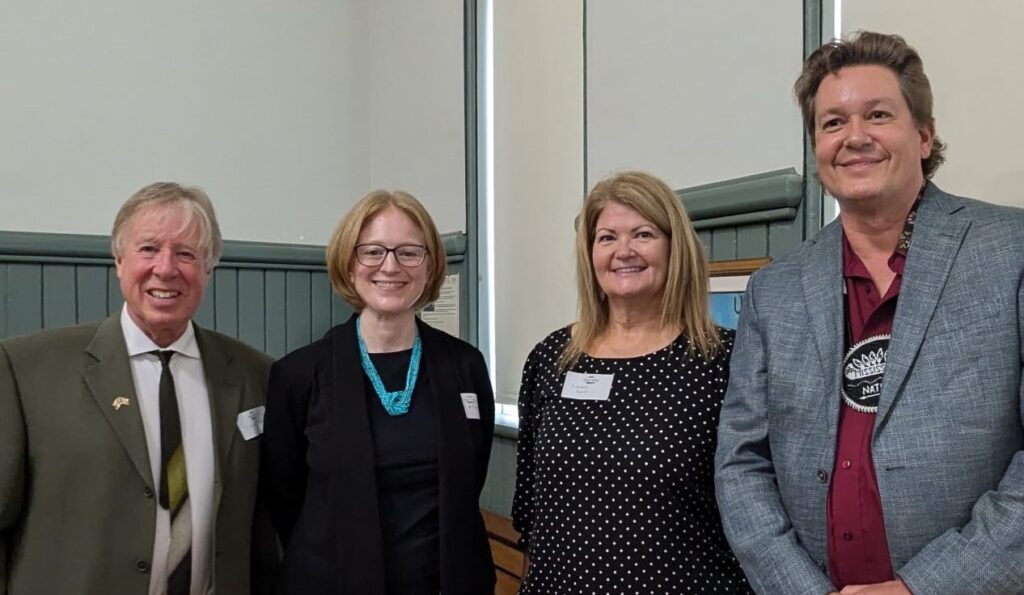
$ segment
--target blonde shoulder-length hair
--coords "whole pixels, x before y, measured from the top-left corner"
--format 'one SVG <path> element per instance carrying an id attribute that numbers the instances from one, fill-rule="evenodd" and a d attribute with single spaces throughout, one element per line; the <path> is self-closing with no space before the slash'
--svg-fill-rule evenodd
<path id="1" fill-rule="evenodd" d="M 335 292 L 360 313 L 366 305 L 358 294 L 352 274 L 355 258 L 355 247 L 362 229 L 371 219 L 388 208 L 394 208 L 407 215 L 422 233 L 428 253 L 422 266 L 428 266 L 427 281 L 423 292 L 412 308 L 418 309 L 437 299 L 445 279 L 447 258 L 442 239 L 429 213 L 415 197 L 404 191 L 375 190 L 362 198 L 339 222 L 333 233 L 326 250 L 326 261 L 330 283 Z"/>
<path id="2" fill-rule="evenodd" d="M 661 303 L 661 323 L 664 328 L 679 328 L 688 335 L 690 351 L 696 350 L 706 359 L 713 357 L 721 343 L 717 329 L 710 315 L 708 301 L 708 269 L 702 245 L 677 195 L 660 179 L 648 173 L 636 171 L 628 171 L 613 175 L 599 182 L 588 194 L 577 221 L 576 252 L 576 271 L 578 302 L 578 319 L 573 327 L 572 335 L 560 358 L 559 366 L 562 371 L 570 369 L 599 336 L 606 330 L 609 320 L 608 304 L 595 276 L 592 255 L 597 220 L 608 202 L 615 202 L 634 210 L 657 227 L 669 240 L 668 268 L 666 283 Z"/>

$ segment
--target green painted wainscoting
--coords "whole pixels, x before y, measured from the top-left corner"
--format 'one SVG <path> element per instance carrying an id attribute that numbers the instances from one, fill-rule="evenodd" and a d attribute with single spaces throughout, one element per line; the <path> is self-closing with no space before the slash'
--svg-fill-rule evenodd
<path id="1" fill-rule="evenodd" d="M 314 246 L 227 241 L 220 265 L 216 268 L 195 320 L 202 326 L 233 336 L 277 358 L 322 336 L 332 325 L 346 320 L 353 310 L 331 291 L 324 263 L 324 247 Z M 63 234 L 0 232 L 0 339 L 37 330 L 100 320 L 121 307 L 122 300 L 107 237 Z M 466 240 L 462 233 L 445 236 L 449 273 L 460 273 L 460 328 L 464 337 L 468 336 L 468 282 L 465 269 Z"/>
<path id="2" fill-rule="evenodd" d="M 798 245 L 805 239 L 805 220 L 815 213 L 808 212 L 804 199 L 804 178 L 793 169 L 786 169 L 677 190 L 707 251 L 710 261 L 717 261 L 770 257 L 779 257 Z"/>
<path id="3" fill-rule="evenodd" d="M 228 241 L 196 318 L 197 323 L 240 339 L 276 358 L 323 335 L 332 325 L 346 320 L 352 309 L 333 293 L 327 278 L 323 247 Z M 0 232 L 0 339 L 43 329 L 100 320 L 121 307 L 122 299 L 109 248 L 109 238 L 100 236 L 7 232 Z M 480 505 L 509 515 L 514 479 L 515 431 L 502 428 L 494 440 L 489 478 Z M 444 236 L 449 272 L 460 274 L 460 328 L 464 339 L 469 338 L 469 282 L 466 271 L 466 237 L 460 234 Z"/>
<path id="4" fill-rule="evenodd" d="M 512 501 L 515 484 L 515 472 L 517 437 L 518 433 L 515 428 L 496 426 L 488 470 L 488 477 L 482 492 L 480 502 L 482 507 L 504 516 L 511 516 Z"/>
<path id="5" fill-rule="evenodd" d="M 276 358 L 323 335 L 332 325 L 346 320 L 352 309 L 332 293 L 326 272 L 323 247 L 228 241 L 196 318 L 197 323 L 240 339 Z M 109 238 L 101 236 L 8 232 L 0 232 L 0 339 L 43 329 L 101 320 L 121 307 L 122 299 L 109 248 Z M 489 478 L 480 505 L 507 515 L 510 511 L 514 477 L 515 431 L 502 428 L 494 440 Z M 469 280 L 466 271 L 466 237 L 460 234 L 444 236 L 449 274 L 460 274 L 460 328 L 464 339 L 469 338 Z"/>

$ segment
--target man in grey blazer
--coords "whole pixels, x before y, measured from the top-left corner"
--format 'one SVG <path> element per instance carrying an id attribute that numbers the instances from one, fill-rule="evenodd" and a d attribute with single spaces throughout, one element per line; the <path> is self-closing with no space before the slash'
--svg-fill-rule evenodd
<path id="1" fill-rule="evenodd" d="M 1024 430 L 1022 426 L 1022 360 L 1024 348 L 1024 212 L 949 195 L 928 181 L 943 159 L 943 145 L 935 135 L 930 86 L 918 54 L 897 36 L 863 33 L 851 40 L 830 43 L 809 56 L 795 87 L 807 130 L 813 139 L 820 180 L 840 205 L 840 216 L 814 238 L 751 277 L 740 318 L 728 392 L 721 412 L 716 480 L 725 534 L 758 593 L 823 595 L 827 593 L 1004 594 L 1024 593 Z"/>
<path id="2" fill-rule="evenodd" d="M 160 182 L 141 189 L 122 206 L 114 225 L 111 242 L 125 307 L 101 323 L 45 331 L 0 342 L 0 595 L 55 593 L 108 595 L 173 594 L 249 594 L 250 562 L 262 412 L 270 358 L 238 341 L 190 323 L 221 252 L 221 236 L 211 203 L 200 189 Z"/>

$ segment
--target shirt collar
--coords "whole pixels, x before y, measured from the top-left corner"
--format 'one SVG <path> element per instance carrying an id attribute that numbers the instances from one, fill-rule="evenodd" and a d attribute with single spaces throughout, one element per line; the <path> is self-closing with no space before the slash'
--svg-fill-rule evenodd
<path id="1" fill-rule="evenodd" d="M 130 357 L 146 354 L 158 350 L 169 350 L 174 351 L 181 355 L 197 359 L 201 359 L 192 323 L 188 324 L 183 334 L 175 341 L 166 348 L 161 348 L 138 327 L 127 311 L 127 303 L 122 307 L 121 320 L 121 325 L 128 353 Z"/>
<path id="2" fill-rule="evenodd" d="M 892 255 L 888 258 L 888 267 L 895 273 L 902 274 L 905 266 L 906 259 L 912 240 L 914 228 L 917 220 L 917 212 L 923 196 L 924 186 L 922 186 L 921 192 L 913 204 L 908 214 L 902 231 Z M 843 263 L 843 273 L 845 278 L 856 277 L 870 279 L 871 275 L 859 257 L 855 254 L 844 233 L 842 237 Z"/>

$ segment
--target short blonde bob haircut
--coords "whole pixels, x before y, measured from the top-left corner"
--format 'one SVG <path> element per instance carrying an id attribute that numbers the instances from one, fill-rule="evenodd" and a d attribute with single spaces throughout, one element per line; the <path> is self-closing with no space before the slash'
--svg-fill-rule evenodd
<path id="1" fill-rule="evenodd" d="M 216 215 L 211 200 L 202 189 L 192 186 L 185 186 L 172 182 L 158 182 L 146 186 L 134 193 L 120 208 L 115 219 L 111 235 L 111 249 L 115 258 L 120 258 L 123 254 L 125 236 L 134 217 L 144 210 L 181 208 L 185 220 L 181 232 L 194 224 L 198 226 L 199 241 L 198 250 L 203 253 L 206 270 L 209 271 L 216 267 L 222 255 L 223 241 Z"/>
<path id="2" fill-rule="evenodd" d="M 333 232 L 326 251 L 326 262 L 332 289 L 359 313 L 365 307 L 365 303 L 357 293 L 352 272 L 356 263 L 355 247 L 363 227 L 374 217 L 388 208 L 394 208 L 407 215 L 423 234 L 428 253 L 422 266 L 428 266 L 428 278 L 423 292 L 413 307 L 417 309 L 437 299 L 445 278 L 447 257 L 441 237 L 430 215 L 419 201 L 412 195 L 403 191 L 375 190 L 363 197 L 341 220 Z"/>
<path id="3" fill-rule="evenodd" d="M 666 283 L 661 303 L 661 321 L 664 328 L 678 328 L 688 336 L 691 351 L 697 350 L 708 360 L 716 353 L 721 343 L 716 326 L 710 316 L 708 298 L 709 285 L 708 271 L 703 248 L 678 196 L 663 181 L 648 173 L 636 171 L 625 171 L 611 176 L 599 182 L 588 195 L 577 220 L 576 267 L 578 302 L 578 317 L 570 340 L 560 358 L 559 365 L 563 371 L 571 368 L 580 357 L 607 328 L 609 321 L 608 303 L 595 275 L 592 256 L 597 221 L 606 204 L 614 202 L 634 210 L 657 227 L 669 240 L 668 268 Z"/>

